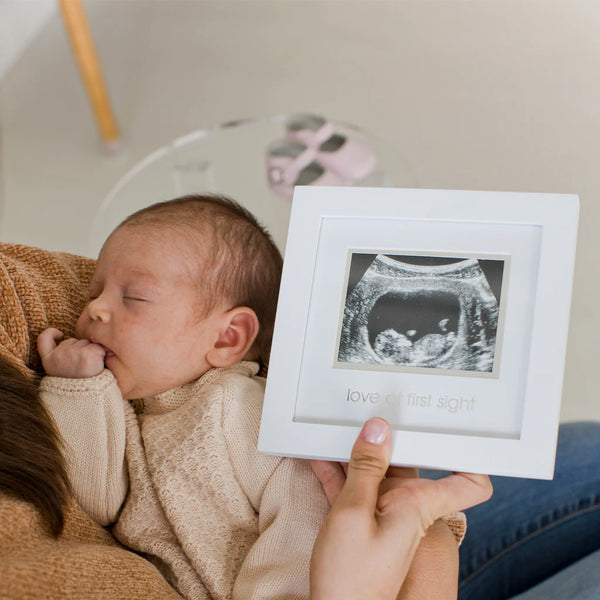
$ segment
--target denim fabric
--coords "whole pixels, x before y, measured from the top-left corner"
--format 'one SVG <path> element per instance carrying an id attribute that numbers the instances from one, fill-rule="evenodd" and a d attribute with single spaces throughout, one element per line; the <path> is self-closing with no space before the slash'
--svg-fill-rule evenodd
<path id="1" fill-rule="evenodd" d="M 494 495 L 490 501 L 467 511 L 468 531 L 460 551 L 460 569 L 459 600 L 498 600 L 510 598 L 538 584 L 580 559 L 600 549 L 600 423 L 581 422 L 562 424 L 560 428 L 554 481 L 545 481 L 499 477 L 493 477 Z M 600 573 L 600 559 L 596 559 L 596 574 Z M 600 599 L 600 586 L 595 597 Z"/>
<path id="2" fill-rule="evenodd" d="M 600 549 L 568 567 L 531 589 L 511 599 L 512 600 L 598 600 L 600 596 Z"/>

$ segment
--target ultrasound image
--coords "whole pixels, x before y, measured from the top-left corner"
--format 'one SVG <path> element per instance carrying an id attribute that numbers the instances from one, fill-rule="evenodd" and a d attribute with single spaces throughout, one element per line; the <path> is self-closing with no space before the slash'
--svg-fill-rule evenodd
<path id="1" fill-rule="evenodd" d="M 424 367 L 440 369 L 489 372 L 493 370 L 498 322 L 500 289 L 504 262 L 500 260 L 457 259 L 425 257 L 353 254 L 350 269 L 350 279 L 358 279 L 348 292 L 345 306 L 338 357 L 340 362 L 410 367 Z M 362 274 L 360 265 L 366 260 L 372 261 Z M 487 278 L 482 267 L 489 273 Z"/>

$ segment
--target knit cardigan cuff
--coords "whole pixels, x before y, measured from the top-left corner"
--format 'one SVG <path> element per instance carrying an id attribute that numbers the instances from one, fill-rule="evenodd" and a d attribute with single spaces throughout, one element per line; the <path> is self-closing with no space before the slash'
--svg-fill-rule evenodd
<path id="1" fill-rule="evenodd" d="M 95 376 L 86 378 L 70 378 L 51 376 L 45 376 L 41 382 L 41 390 L 57 393 L 103 392 L 110 387 L 115 380 L 114 376 L 110 370 L 104 369 L 101 373 Z"/>

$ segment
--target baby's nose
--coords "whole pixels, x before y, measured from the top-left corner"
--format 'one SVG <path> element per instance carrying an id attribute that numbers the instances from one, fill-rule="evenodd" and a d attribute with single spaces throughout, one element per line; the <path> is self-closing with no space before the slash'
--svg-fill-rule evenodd
<path id="1" fill-rule="evenodd" d="M 106 300 L 103 296 L 99 296 L 89 302 L 87 308 L 89 315 L 92 320 L 108 321 L 110 318 L 110 312 Z"/>

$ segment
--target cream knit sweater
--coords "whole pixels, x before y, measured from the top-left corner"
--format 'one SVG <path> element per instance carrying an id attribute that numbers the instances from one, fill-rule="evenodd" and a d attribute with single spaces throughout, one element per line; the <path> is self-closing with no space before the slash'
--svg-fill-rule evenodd
<path id="1" fill-rule="evenodd" d="M 246 361 L 226 369 L 213 369 L 193 383 L 144 400 L 144 411 L 137 417 L 129 403 L 123 400 L 110 370 L 88 379 L 43 378 L 41 388 L 42 398 L 53 416 L 64 439 L 67 468 L 76 499 L 93 518 L 104 525 L 115 523 L 113 533 L 123 544 L 147 556 L 183 596 L 189 599 L 306 599 L 309 595 L 309 565 L 313 544 L 330 506 L 307 461 L 262 455 L 256 450 L 265 380 L 256 376 L 258 365 Z M 459 541 L 464 533 L 464 516 L 446 518 Z"/>

